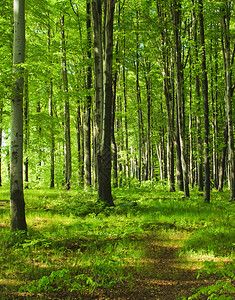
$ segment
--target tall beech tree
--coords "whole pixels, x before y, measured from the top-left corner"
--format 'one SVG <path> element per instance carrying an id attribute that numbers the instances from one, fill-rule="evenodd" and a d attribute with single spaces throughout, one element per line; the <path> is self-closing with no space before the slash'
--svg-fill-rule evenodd
<path id="1" fill-rule="evenodd" d="M 225 96 L 226 112 L 228 128 L 228 164 L 230 180 L 230 201 L 235 201 L 235 165 L 234 144 L 234 135 L 233 115 L 232 96 L 233 92 L 232 81 L 232 66 L 234 62 L 235 48 L 235 44 L 231 55 L 230 26 L 230 20 L 232 1 L 225 0 L 223 4 L 222 11 L 221 25 L 222 27 L 222 46 L 224 63 L 225 79 Z"/>
<path id="2" fill-rule="evenodd" d="M 198 1 L 199 7 L 199 13 L 198 13 L 200 28 L 200 36 L 201 56 L 202 78 L 203 99 L 204 113 L 204 132 L 205 130 L 204 137 L 204 155 L 205 177 L 205 189 L 204 196 L 205 202 L 210 202 L 210 169 L 209 148 L 209 134 L 210 136 L 209 127 L 209 110 L 208 89 L 208 83 L 207 74 L 206 59 L 205 44 L 204 23 L 203 6 L 203 2 L 204 1 L 200 0 Z"/>
<path id="3" fill-rule="evenodd" d="M 180 35 L 181 31 L 181 1 L 175 0 L 173 6 L 173 14 L 174 30 L 175 52 L 175 58 L 176 88 L 177 110 L 177 118 L 178 122 L 177 123 L 179 134 L 181 161 L 183 173 L 183 184 L 185 196 L 189 198 L 189 186 L 188 171 L 186 157 L 184 129 L 184 115 L 183 111 L 184 109 L 183 104 L 184 106 L 183 99 L 184 95 L 183 94 L 183 85 L 184 81 L 183 76 L 183 68 L 181 56 L 181 39 Z"/>
<path id="4" fill-rule="evenodd" d="M 10 191 L 10 196 L 11 204 L 10 208 L 11 216 L 11 230 L 13 231 L 20 230 L 27 231 L 27 226 L 25 216 L 25 207 L 23 187 L 23 90 L 24 82 L 23 65 L 25 58 L 25 0 L 14 0 L 14 29 L 13 52 L 13 75 L 14 81 L 12 89 L 11 112 L 11 163 L 10 170 L 11 174 Z"/>
<path id="5" fill-rule="evenodd" d="M 70 107 L 69 103 L 68 84 L 68 73 L 67 68 L 66 47 L 65 35 L 64 22 L 65 18 L 63 14 L 60 20 L 61 30 L 61 43 L 62 59 L 61 64 L 62 62 L 62 81 L 63 85 L 64 105 L 64 114 L 65 122 L 64 120 L 65 142 L 65 186 L 68 191 L 70 189 L 71 181 L 72 168 L 71 161 L 71 148 L 70 127 Z"/>
<path id="6" fill-rule="evenodd" d="M 87 92 L 85 109 L 84 116 L 84 171 L 85 179 L 84 183 L 86 187 L 91 185 L 91 108 L 92 102 L 91 104 L 92 99 L 91 95 L 92 81 L 92 77 L 91 56 L 92 56 L 91 49 L 91 41 L 92 43 L 91 34 L 91 5 L 89 0 L 87 0 L 86 3 L 86 10 L 87 16 L 86 20 L 87 38 L 87 58 L 88 62 L 87 71 Z"/>
<path id="7" fill-rule="evenodd" d="M 115 4 L 115 0 L 105 0 L 103 4 L 101 0 L 92 0 L 92 7 L 93 22 L 94 34 L 94 76 L 95 98 L 95 146 L 98 177 L 98 200 L 104 202 L 107 206 L 114 206 L 111 190 L 111 124 L 112 102 L 113 98 L 112 93 L 112 70 L 113 48 L 113 23 Z M 102 17 L 103 19 L 103 27 L 102 24 Z"/>

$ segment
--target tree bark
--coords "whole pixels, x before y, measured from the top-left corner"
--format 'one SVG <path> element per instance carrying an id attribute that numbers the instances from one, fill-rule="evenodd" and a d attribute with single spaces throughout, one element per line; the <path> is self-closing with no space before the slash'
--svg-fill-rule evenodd
<path id="1" fill-rule="evenodd" d="M 201 57 L 202 79 L 203 94 L 204 114 L 204 129 L 205 133 L 204 138 L 204 155 L 205 177 L 205 187 L 204 198 L 205 202 L 209 203 L 210 201 L 210 170 L 209 149 L 209 114 L 208 93 L 208 82 L 207 77 L 206 60 L 205 47 L 204 26 L 203 8 L 203 4 L 202 0 L 199 0 L 199 13 L 198 13 L 200 28 L 200 44 L 202 49 L 201 50 Z"/>
<path id="2" fill-rule="evenodd" d="M 91 186 L 92 182 L 91 181 L 91 102 L 92 74 L 92 69 L 90 65 L 91 61 L 91 8 L 90 1 L 87 0 L 86 4 L 87 16 L 86 24 L 87 30 L 87 57 L 89 65 L 87 68 L 87 90 L 88 94 L 86 98 L 86 101 L 84 117 L 84 164 L 85 182 L 85 187 L 87 187 Z"/>
<path id="3" fill-rule="evenodd" d="M 54 109 L 53 104 L 54 106 L 53 99 L 53 81 L 51 77 L 50 76 L 49 83 L 49 95 L 48 100 L 49 116 L 51 120 L 50 126 L 51 124 L 50 137 L 50 188 L 54 188 L 55 184 L 55 141 L 53 121 L 54 117 L 53 110 Z M 51 31 L 50 20 L 50 16 L 48 16 L 49 23 L 48 26 L 48 53 L 50 56 L 51 48 Z M 50 59 L 50 63 L 52 62 Z"/>
<path id="4" fill-rule="evenodd" d="M 228 165 L 230 180 L 230 201 L 235 201 L 235 166 L 234 143 L 233 119 L 232 93 L 232 69 L 230 43 L 230 16 L 231 12 L 230 11 L 231 1 L 225 1 L 225 5 L 223 13 L 222 22 L 221 20 L 222 25 L 222 42 L 224 62 L 225 76 L 225 97 L 226 111 L 228 127 Z M 224 43 L 223 41 L 224 37 Z"/>
<path id="5" fill-rule="evenodd" d="M 122 71 L 123 77 L 123 93 L 124 105 L 125 123 L 125 142 L 126 160 L 126 171 L 128 179 L 128 184 L 130 188 L 130 182 L 131 172 L 130 163 L 129 146 L 129 142 L 128 127 L 127 108 L 127 101 L 126 82 L 126 70 L 125 63 L 126 45 L 125 33 L 124 31 L 123 44 L 123 57 L 124 55 L 123 63 L 123 73 Z"/>
<path id="6" fill-rule="evenodd" d="M 201 120 L 200 111 L 201 103 L 200 98 L 201 100 L 200 87 L 200 79 L 198 73 L 199 72 L 196 72 L 195 77 L 196 101 L 198 107 L 196 115 L 197 140 L 197 149 L 196 176 L 196 181 L 198 188 L 199 191 L 203 191 L 203 160 L 202 162 L 203 154 L 202 148 L 201 127 Z M 195 10 L 194 8 L 192 16 L 193 26 L 193 36 L 195 47 L 195 57 L 197 64 L 199 63 L 198 46 L 197 23 L 198 24 Z M 194 0 L 192 0 L 193 6 L 194 4 Z"/>
<path id="7" fill-rule="evenodd" d="M 108 206 L 114 206 L 111 190 L 111 125 L 112 103 L 113 98 L 112 91 L 112 69 L 113 47 L 113 21 L 115 4 L 115 0 L 104 0 L 104 9 L 103 36 L 102 33 L 102 1 L 98 0 L 94 0 L 92 3 L 92 8 L 94 27 L 94 64 L 95 86 L 95 96 L 96 114 L 95 118 L 96 136 L 96 157 L 98 165 L 98 200 L 104 203 Z"/>
<path id="8" fill-rule="evenodd" d="M 147 95 L 147 146 L 146 153 L 147 151 L 146 170 L 146 180 L 151 180 L 151 170 L 152 162 L 151 164 L 152 159 L 151 154 L 151 118 L 152 112 L 151 93 L 151 85 L 150 80 L 147 75 L 145 75 L 145 79 Z M 149 74 L 150 72 L 150 63 L 146 63 L 146 73 Z"/>
<path id="9" fill-rule="evenodd" d="M 115 188 L 118 187 L 118 153 L 116 141 L 115 136 L 115 122 L 116 102 L 116 98 L 117 92 L 116 94 L 117 88 L 118 74 L 118 70 L 116 69 L 115 71 L 113 83 L 113 93 L 112 112 L 112 123 L 111 121 L 112 127 L 111 126 L 112 132 L 111 131 L 112 148 L 112 152 L 113 172 L 113 185 Z M 116 56 L 118 53 L 118 42 L 116 42 L 116 50 L 115 48 Z M 118 65 L 118 58 L 116 58 L 116 62 Z"/>
<path id="10" fill-rule="evenodd" d="M 228 145 L 228 126 L 227 121 L 224 128 L 224 135 L 223 133 L 224 139 L 224 146 L 222 150 L 221 155 L 219 169 L 219 178 L 218 191 L 222 191 L 223 189 L 223 183 L 224 179 L 225 167 L 226 156 Z"/>
<path id="11" fill-rule="evenodd" d="M 62 62 L 62 80 L 63 84 L 64 106 L 64 111 L 65 123 L 64 127 L 65 135 L 65 187 L 68 191 L 70 189 L 71 183 L 72 166 L 71 161 L 71 151 L 70 130 L 70 109 L 69 105 L 68 84 L 67 68 L 66 53 L 66 43 L 65 39 L 64 20 L 64 16 L 62 16 L 60 21 L 61 27 L 61 34 L 62 36 L 61 40 Z"/>
<path id="12" fill-rule="evenodd" d="M 183 120 L 183 83 L 183 74 L 181 58 L 181 44 L 180 40 L 181 12 L 181 6 L 180 1 L 174 1 L 174 9 L 173 13 L 174 17 L 174 27 L 175 25 L 174 31 L 175 47 L 176 47 L 175 51 L 176 73 L 176 94 L 177 102 L 178 122 L 179 138 L 181 154 L 181 159 L 183 174 L 183 182 L 185 197 L 189 197 L 188 171 L 187 166 L 185 151 L 185 144 Z"/>
<path id="13" fill-rule="evenodd" d="M 29 176 L 28 177 L 29 166 L 28 155 L 29 137 L 29 105 L 28 86 L 28 74 L 29 73 L 25 72 L 24 89 L 24 126 L 25 124 L 24 133 L 25 133 L 24 140 L 24 174 L 25 188 L 28 188 Z"/>
<path id="14" fill-rule="evenodd" d="M 103 55 L 102 32 L 102 0 L 93 0 L 92 3 L 93 28 L 94 42 L 94 82 L 95 96 L 94 123 L 93 127 L 94 133 L 94 160 L 95 178 L 94 182 L 95 186 L 97 186 L 98 190 L 101 183 L 99 174 L 100 166 L 101 138 L 102 127 L 103 125 L 102 121 L 103 117 Z M 99 198 L 99 192 L 98 195 Z"/>
<path id="15" fill-rule="evenodd" d="M 10 199 L 11 203 L 10 207 L 11 219 L 11 230 L 13 231 L 20 230 L 27 231 L 27 226 L 25 216 L 25 206 L 23 188 L 23 88 L 24 84 L 23 71 L 21 64 L 24 63 L 25 55 L 25 0 L 14 0 L 14 29 L 13 52 L 13 69 L 14 81 L 12 89 L 11 112 L 11 165 Z"/>
<path id="16" fill-rule="evenodd" d="M 141 184 L 142 178 L 142 155 L 143 137 L 143 122 L 142 115 L 141 100 L 141 96 L 139 78 L 139 64 L 140 66 L 139 59 L 139 34 L 137 31 L 136 36 L 136 90 L 138 109 L 138 179 Z M 137 10 L 137 29 L 138 31 L 139 23 L 139 13 Z"/>

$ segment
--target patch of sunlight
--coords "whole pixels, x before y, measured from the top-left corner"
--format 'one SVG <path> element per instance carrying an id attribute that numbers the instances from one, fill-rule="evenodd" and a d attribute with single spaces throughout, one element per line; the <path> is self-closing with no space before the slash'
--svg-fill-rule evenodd
<path id="1" fill-rule="evenodd" d="M 9 286 L 13 286 L 25 284 L 25 282 L 16 280 L 8 279 L 0 279 L 0 285 Z"/>
<path id="2" fill-rule="evenodd" d="M 185 254 L 185 259 L 186 257 L 187 261 L 194 261 L 203 262 L 207 261 L 222 262 L 229 262 L 233 260 L 232 258 L 228 257 L 222 257 L 216 256 L 212 253 L 194 252 L 190 252 Z"/>

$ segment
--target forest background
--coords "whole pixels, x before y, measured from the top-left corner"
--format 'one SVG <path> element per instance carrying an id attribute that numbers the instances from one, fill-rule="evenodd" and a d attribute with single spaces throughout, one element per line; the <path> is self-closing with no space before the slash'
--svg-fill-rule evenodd
<path id="1" fill-rule="evenodd" d="M 171 190 L 175 191 L 175 178 L 179 189 L 185 191 L 185 195 L 189 196 L 189 186 L 197 186 L 201 191 L 205 186 L 205 200 L 209 201 L 210 185 L 221 190 L 224 184 L 229 185 L 231 192 L 230 200 L 234 199 L 234 148 L 232 107 L 234 86 L 234 9 L 232 1 L 204 1 L 203 6 L 201 1 L 137 1 L 119 1 L 115 8 L 113 39 L 113 65 L 112 86 L 113 94 L 111 104 L 112 180 L 113 186 L 128 185 L 134 180 L 165 180 L 169 185 Z M 73 185 L 97 186 L 97 168 L 95 132 L 97 107 L 93 97 L 94 93 L 96 73 L 92 76 L 93 56 L 93 35 L 91 3 L 83 1 L 26 1 L 26 56 L 24 66 L 24 175 L 25 187 L 44 185 L 50 186 Z M 2 95 L 1 100 L 1 177 L 5 183 L 9 179 L 10 112 L 13 34 L 12 30 L 13 14 L 11 1 L 5 1 L 1 8 L 1 53 L 2 61 L 0 75 Z"/>
<path id="2" fill-rule="evenodd" d="M 192 295 L 193 279 L 185 289 L 180 287 L 187 276 L 195 276 L 192 265 L 188 266 L 188 260 L 197 265 L 204 260 L 211 260 L 200 273 L 215 274 L 213 285 L 201 290 L 190 299 L 204 295 L 234 298 L 232 253 L 234 249 L 233 202 L 235 197 L 234 138 L 234 74 L 235 38 L 234 5 L 232 1 L 173 0 L 159 1 L 116 1 L 112 0 L 102 1 L 53 1 L 14 0 L 14 10 L 11 1 L 6 0 L 0 7 L 0 89 L 0 130 L 1 240 L 1 263 L 0 292 L 7 297 L 53 295 L 63 298 L 63 291 L 75 297 L 90 297 L 96 293 L 98 298 L 103 289 L 108 289 L 118 283 L 123 285 L 122 292 L 135 285 L 138 293 L 152 292 L 151 279 L 168 280 L 162 296 L 176 295 L 176 290 L 169 289 L 175 279 L 180 280 L 175 289 L 183 295 Z M 154 267 L 148 275 L 144 260 L 150 262 L 151 257 Z M 146 276 L 148 284 L 140 287 L 138 283 L 141 276 Z M 180 267 L 173 267 L 177 255 L 182 257 Z M 16 55 L 22 56 L 23 51 L 26 57 L 19 62 L 15 60 Z M 9 211 L 11 211 L 11 227 L 13 234 L 9 232 Z M 19 40 L 16 34 L 18 24 L 21 28 Z M 20 109 L 16 112 L 14 104 L 20 102 Z M 9 205 L 9 184 L 11 189 L 11 205 Z M 223 276 L 224 282 L 217 281 L 217 276 Z M 173 273 L 162 272 L 166 267 Z M 205 278 L 201 285 L 210 284 Z M 14 144 L 20 138 L 21 146 Z M 215 266 L 210 258 L 219 262 Z M 19 173 L 15 172 L 16 161 Z M 18 73 L 22 80 L 16 80 Z"/>

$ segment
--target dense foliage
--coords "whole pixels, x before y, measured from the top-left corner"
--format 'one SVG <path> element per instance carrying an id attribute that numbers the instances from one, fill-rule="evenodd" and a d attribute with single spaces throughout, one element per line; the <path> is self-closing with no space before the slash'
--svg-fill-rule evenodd
<path id="1" fill-rule="evenodd" d="M 171 174 L 176 178 L 180 189 L 184 180 L 184 161 L 187 166 L 188 181 L 192 186 L 196 184 L 200 190 L 203 179 L 203 148 L 204 138 L 203 77 L 201 63 L 201 51 L 199 21 L 199 5 L 197 1 L 136 1 L 120 1 L 116 3 L 114 26 L 113 91 L 113 125 L 114 135 L 112 139 L 113 159 L 113 184 L 125 185 L 134 177 L 144 180 L 153 178 L 166 179 L 173 184 Z M 26 57 L 24 66 L 25 70 L 25 126 L 24 159 L 29 168 L 25 177 L 29 182 L 29 186 L 44 185 L 50 186 L 52 161 L 54 161 L 54 179 L 57 187 L 65 183 L 64 173 L 66 168 L 64 155 L 65 141 L 65 116 L 64 112 L 65 98 L 69 96 L 71 137 L 72 185 L 83 184 L 84 178 L 84 156 L 87 146 L 84 135 L 88 95 L 93 95 L 92 91 L 87 89 L 86 75 L 89 67 L 93 65 L 93 56 L 88 57 L 88 52 L 93 53 L 92 43 L 89 47 L 87 30 L 94 31 L 86 26 L 87 14 L 85 1 L 31 1 L 26 1 Z M 210 180 L 212 185 L 221 189 L 224 183 L 231 185 L 229 161 L 226 136 L 227 118 L 225 102 L 227 85 L 225 55 L 229 49 L 231 85 L 234 83 L 234 9 L 232 1 L 203 1 L 205 51 L 207 68 L 209 119 L 209 134 Z M 9 169 L 9 156 L 10 114 L 9 99 L 11 95 L 12 43 L 12 1 L 5 1 L 1 7 L 0 38 L 0 50 L 2 61 L 0 68 L 1 107 L 2 157 L 2 173 L 3 181 L 7 182 Z M 62 30 L 65 35 L 67 76 L 68 76 L 68 91 L 65 97 L 62 69 Z M 96 177 L 94 155 L 94 142 L 91 137 L 92 163 L 92 185 L 96 185 Z M 91 104 L 91 126 L 94 118 L 94 100 Z M 180 57 L 176 56 L 176 42 L 179 41 Z M 234 87 L 230 86 L 232 100 Z M 182 63 L 177 71 L 178 60 Z M 60 22 L 64 16 L 63 29 Z M 177 26 L 176 16 L 180 21 Z M 225 29 L 222 22 L 228 25 Z M 181 79 L 177 80 L 178 72 Z"/>

